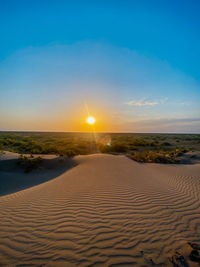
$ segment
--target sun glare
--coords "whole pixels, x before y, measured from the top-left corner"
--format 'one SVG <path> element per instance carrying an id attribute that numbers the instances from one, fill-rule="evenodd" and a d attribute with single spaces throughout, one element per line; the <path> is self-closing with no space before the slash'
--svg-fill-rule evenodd
<path id="1" fill-rule="evenodd" d="M 87 119 L 87 123 L 91 125 L 93 125 L 95 122 L 95 118 L 91 116 L 90 115 Z"/>

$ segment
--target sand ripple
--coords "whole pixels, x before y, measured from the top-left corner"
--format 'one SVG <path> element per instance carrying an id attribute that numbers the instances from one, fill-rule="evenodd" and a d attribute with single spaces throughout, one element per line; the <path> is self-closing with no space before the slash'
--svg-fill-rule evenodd
<path id="1" fill-rule="evenodd" d="M 100 155 L 92 155 L 81 157 L 77 157 L 78 165 L 55 179 L 40 185 L 6 196 L 0 197 L 0 266 L 7 266 L 86 266 L 151 266 L 153 261 L 155 266 L 169 266 L 168 255 L 188 241 L 200 242 L 200 165 L 176 165 L 140 164 L 122 156 Z"/>

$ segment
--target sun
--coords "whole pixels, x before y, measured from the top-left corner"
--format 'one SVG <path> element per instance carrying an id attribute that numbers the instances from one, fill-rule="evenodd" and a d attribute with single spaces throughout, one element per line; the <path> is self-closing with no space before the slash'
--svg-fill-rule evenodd
<path id="1" fill-rule="evenodd" d="M 87 119 L 87 123 L 91 125 L 93 125 L 95 122 L 95 118 L 91 116 L 90 115 Z"/>

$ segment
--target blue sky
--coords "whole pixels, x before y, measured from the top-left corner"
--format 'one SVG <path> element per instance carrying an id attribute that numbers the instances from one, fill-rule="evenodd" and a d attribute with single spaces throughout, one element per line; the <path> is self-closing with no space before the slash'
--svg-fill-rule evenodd
<path id="1" fill-rule="evenodd" d="M 0 9 L 0 130 L 36 130 L 69 131 L 82 130 L 81 122 L 85 114 L 85 102 L 91 111 L 97 118 L 97 130 L 103 131 L 156 132 L 200 132 L 200 49 L 200 20 L 199 16 L 200 8 L 200 1 L 74 1 L 4 1 L 0 0 Z"/>

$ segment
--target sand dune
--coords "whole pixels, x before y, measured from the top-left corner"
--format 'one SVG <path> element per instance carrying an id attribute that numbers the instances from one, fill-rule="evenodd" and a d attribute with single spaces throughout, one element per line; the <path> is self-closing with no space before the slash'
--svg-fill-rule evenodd
<path id="1" fill-rule="evenodd" d="M 17 160 L 19 156 L 19 154 L 9 152 L 5 152 L 2 154 L 0 154 L 0 196 L 16 192 L 33 186 L 42 183 L 60 176 L 60 175 L 76 165 L 75 161 L 66 157 L 60 157 L 53 155 L 38 155 L 44 159 L 39 167 L 39 168 L 30 173 L 25 173 L 23 168 L 22 168 L 17 164 Z"/>
<path id="2" fill-rule="evenodd" d="M 123 156 L 104 155 L 98 154 L 94 155 L 76 157 L 77 166 L 63 173 L 55 179 L 15 193 L 0 197 L 0 266 L 7 266 L 39 266 L 134 266 L 170 266 L 169 262 L 167 257 L 177 249 L 184 247 L 187 241 L 193 241 L 200 242 L 200 164 L 190 165 L 175 165 L 139 164 Z"/>

